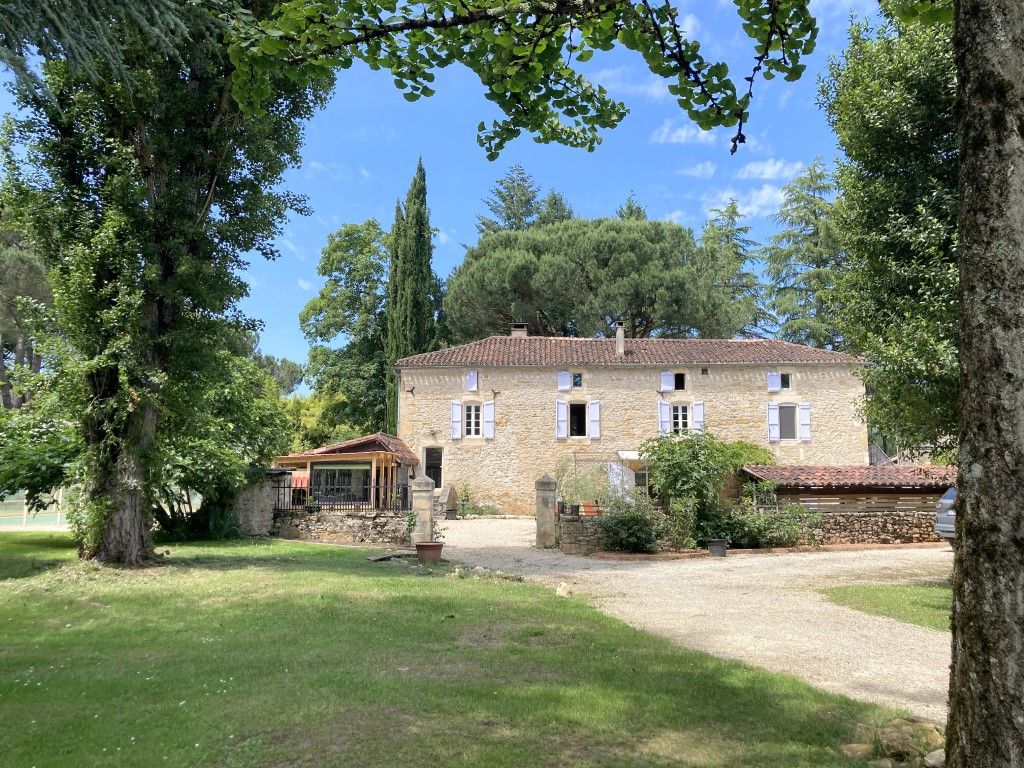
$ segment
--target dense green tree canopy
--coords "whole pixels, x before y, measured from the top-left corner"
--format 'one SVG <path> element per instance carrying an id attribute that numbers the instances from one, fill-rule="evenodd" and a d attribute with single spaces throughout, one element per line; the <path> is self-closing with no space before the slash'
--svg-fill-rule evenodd
<path id="1" fill-rule="evenodd" d="M 524 231 L 504 231 L 483 237 L 448 280 L 445 310 L 454 338 L 461 341 L 507 332 L 508 323 L 526 322 L 533 334 L 586 336 L 613 333 L 615 322 L 624 322 L 628 336 L 729 336 L 741 330 L 749 320 L 750 308 L 737 293 L 744 257 L 730 252 L 718 239 L 699 245 L 689 230 L 672 222 L 625 219 L 572 220 L 550 225 L 536 225 Z"/>
<path id="2" fill-rule="evenodd" d="M 876 27 L 855 23 L 844 58 L 833 61 L 822 87 L 822 101 L 846 157 L 837 164 L 836 179 L 840 194 L 835 211 L 835 230 L 840 236 L 846 266 L 836 288 L 834 318 L 847 346 L 870 361 L 863 373 L 868 392 L 867 415 L 869 422 L 898 447 L 943 446 L 956 439 L 959 385 L 956 234 L 958 154 L 954 106 L 956 89 L 949 24 L 925 25 L 888 20 Z"/>
<path id="3" fill-rule="evenodd" d="M 552 188 L 542 200 L 539 196 L 541 190 L 532 177 L 521 165 L 515 164 L 492 188 L 491 195 L 483 201 L 492 216 L 478 215 L 477 228 L 481 236 L 504 230 L 524 230 L 535 224 L 548 224 L 573 218 L 572 208 L 560 193 Z"/>
<path id="4" fill-rule="evenodd" d="M 836 187 L 820 157 L 783 188 L 785 198 L 774 220 L 783 229 L 772 236 L 760 257 L 766 264 L 772 292 L 771 306 L 777 322 L 779 337 L 797 343 L 832 349 L 838 347 L 839 341 L 834 319 L 829 317 L 827 301 L 842 266 L 843 258 L 831 210 Z"/>

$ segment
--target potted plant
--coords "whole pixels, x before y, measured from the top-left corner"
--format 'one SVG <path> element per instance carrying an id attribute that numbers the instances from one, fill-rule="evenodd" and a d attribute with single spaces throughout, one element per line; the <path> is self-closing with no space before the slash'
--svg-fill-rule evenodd
<path id="1" fill-rule="evenodd" d="M 598 468 L 580 470 L 567 464 L 560 466 L 557 474 L 559 491 L 563 502 L 568 508 L 570 515 L 595 515 L 600 513 L 599 499 L 607 495 L 608 488 L 606 475 L 604 471 Z"/>
<path id="2" fill-rule="evenodd" d="M 728 545 L 728 539 L 707 539 L 707 547 L 709 554 L 713 557 L 724 557 L 727 555 Z"/>
<path id="3" fill-rule="evenodd" d="M 442 534 L 434 528 L 433 520 L 431 520 L 431 540 L 423 542 L 413 542 L 417 555 L 421 562 L 435 562 L 440 560 L 441 552 L 443 547 Z M 416 525 L 416 516 L 415 511 L 411 510 L 407 513 L 406 522 L 407 536 L 412 540 L 412 535 Z"/>

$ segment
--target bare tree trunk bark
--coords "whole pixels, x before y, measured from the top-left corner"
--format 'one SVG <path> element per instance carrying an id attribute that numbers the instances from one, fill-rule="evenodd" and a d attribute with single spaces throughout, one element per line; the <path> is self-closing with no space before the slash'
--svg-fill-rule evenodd
<path id="1" fill-rule="evenodd" d="M 957 0 L 955 42 L 959 94 L 960 174 L 959 235 L 961 327 L 960 457 L 953 618 L 953 661 L 950 680 L 950 713 L 947 732 L 948 765 L 957 768 L 1024 768 L 1024 4 L 1019 0 Z"/>

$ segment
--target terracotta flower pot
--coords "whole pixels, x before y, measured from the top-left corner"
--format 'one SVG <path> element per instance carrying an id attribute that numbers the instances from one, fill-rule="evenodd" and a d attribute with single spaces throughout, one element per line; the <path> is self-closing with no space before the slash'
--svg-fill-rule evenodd
<path id="1" fill-rule="evenodd" d="M 594 516 L 599 514 L 599 508 L 596 502 L 590 501 L 581 502 L 581 514 L 588 516 Z"/>
<path id="2" fill-rule="evenodd" d="M 443 542 L 437 541 L 430 541 L 428 542 L 420 542 L 415 544 L 417 555 L 422 562 L 435 562 L 440 560 Z"/>

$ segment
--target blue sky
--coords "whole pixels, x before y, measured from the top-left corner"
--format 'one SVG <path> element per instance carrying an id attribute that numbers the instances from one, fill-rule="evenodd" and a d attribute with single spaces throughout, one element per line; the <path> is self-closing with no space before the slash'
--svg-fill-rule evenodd
<path id="1" fill-rule="evenodd" d="M 806 61 L 807 71 L 799 83 L 757 81 L 747 144 L 730 157 L 728 129 L 702 134 L 691 125 L 659 80 L 647 72 L 640 57 L 627 51 L 598 52 L 588 65 L 588 73 L 630 108 L 630 113 L 594 152 L 536 143 L 524 135 L 507 147 L 498 161 L 488 161 L 476 141 L 476 124 L 497 116 L 471 72 L 456 66 L 438 74 L 434 97 L 409 104 L 395 88 L 390 74 L 359 67 L 340 73 L 333 99 L 307 126 L 302 166 L 287 173 L 286 187 L 307 196 L 314 215 L 291 217 L 280 240 L 281 258 L 271 263 L 255 257 L 246 274 L 251 290 L 241 309 L 263 322 L 262 351 L 304 362 L 308 346 L 298 327 L 297 314 L 323 283 L 315 269 L 328 233 L 344 224 L 374 217 L 389 227 L 396 199 L 404 196 L 419 156 L 425 164 L 432 225 L 439 230 L 434 253 L 435 269 L 444 277 L 461 261 L 465 244 L 476 240 L 475 220 L 492 185 L 515 162 L 525 167 L 544 190 L 552 186 L 564 194 L 579 216 L 610 216 L 631 192 L 646 207 L 651 218 L 669 218 L 698 230 L 708 210 L 736 197 L 758 239 L 772 233 L 771 217 L 779 203 L 781 186 L 818 154 L 831 163 L 838 150 L 816 101 L 818 76 L 824 71 L 828 56 L 843 50 L 850 15 L 871 14 L 877 6 L 869 0 L 823 0 L 811 3 L 822 27 L 816 51 Z M 682 3 L 690 33 L 702 41 L 706 57 L 726 60 L 739 80 L 750 67 L 752 44 L 742 33 L 732 4 L 719 0 Z M 10 96 L 0 91 L 0 112 L 10 108 Z"/>

